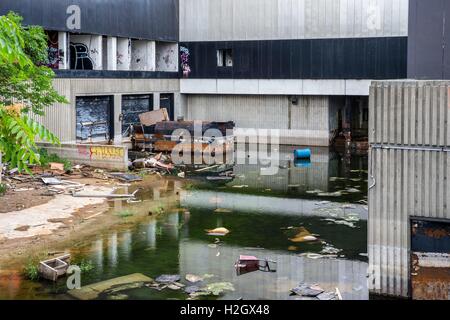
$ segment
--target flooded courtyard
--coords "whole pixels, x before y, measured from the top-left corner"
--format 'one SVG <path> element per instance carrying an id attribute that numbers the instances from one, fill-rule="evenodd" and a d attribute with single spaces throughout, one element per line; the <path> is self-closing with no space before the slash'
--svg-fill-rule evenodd
<path id="1" fill-rule="evenodd" d="M 223 299 L 306 299 L 292 294 L 291 289 L 302 283 L 316 284 L 328 291 L 339 289 L 343 299 L 364 300 L 369 298 L 367 279 L 367 175 L 368 160 L 366 155 L 349 155 L 325 148 L 312 148 L 311 163 L 297 163 L 293 158 L 294 146 L 281 149 L 278 174 L 269 176 L 261 175 L 260 165 L 239 164 L 233 167 L 233 179 L 215 180 L 207 173 L 192 175 L 188 170 L 185 178 L 163 177 L 155 184 L 138 192 L 138 202 L 109 201 L 110 209 L 105 215 L 120 221 L 107 229 L 87 237 L 66 249 L 75 261 L 89 264 L 90 269 L 82 273 L 81 286 L 132 274 L 139 273 L 154 279 L 161 275 L 180 275 L 182 285 L 189 286 L 186 275 L 195 275 L 201 278 L 200 284 L 231 283 L 233 288 L 214 298 Z M 0 279 L 0 299 L 70 299 L 65 277 L 55 284 L 43 281 L 35 282 L 24 279 L 17 271 L 2 272 Z M 100 293 L 98 299 L 189 299 L 184 289 L 168 288 L 160 290 L 145 286 L 123 288 L 119 294 Z M 234 266 L 240 255 L 249 255 L 276 262 L 276 272 L 256 271 L 238 275 Z M 294 241 L 300 227 L 318 240 L 304 242 Z M 220 227 L 228 229 L 229 233 L 224 236 L 210 235 L 205 231 Z M 135 192 L 136 186 L 124 187 L 123 193 Z M 154 215 L 155 211 L 164 210 L 164 214 Z"/>

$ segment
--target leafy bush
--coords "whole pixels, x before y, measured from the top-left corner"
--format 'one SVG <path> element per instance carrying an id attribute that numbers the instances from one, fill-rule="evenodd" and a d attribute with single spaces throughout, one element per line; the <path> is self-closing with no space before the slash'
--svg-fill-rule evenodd
<path id="1" fill-rule="evenodd" d="M 46 149 L 41 148 L 39 151 L 40 160 L 40 164 L 45 167 L 49 166 L 49 163 L 54 162 L 60 163 L 64 164 L 64 170 L 69 172 L 72 168 L 72 164 L 69 160 L 61 158 L 57 155 L 55 154 L 51 154 L 49 155 Z"/>

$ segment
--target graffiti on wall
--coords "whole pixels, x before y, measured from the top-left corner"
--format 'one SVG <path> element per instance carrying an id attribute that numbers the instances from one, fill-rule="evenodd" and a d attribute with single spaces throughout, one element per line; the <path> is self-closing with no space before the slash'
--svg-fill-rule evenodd
<path id="1" fill-rule="evenodd" d="M 48 63 L 45 65 L 53 69 L 58 69 L 59 67 L 60 62 L 62 62 L 64 57 L 64 51 L 59 49 L 58 34 L 58 32 L 48 32 Z"/>
<path id="2" fill-rule="evenodd" d="M 88 47 L 82 43 L 70 43 L 70 68 L 80 70 L 93 70 L 94 65 L 94 61 L 90 56 L 90 52 Z"/>
<path id="3" fill-rule="evenodd" d="M 191 71 L 189 63 L 189 59 L 190 55 L 189 49 L 183 46 L 180 46 L 180 52 L 181 68 L 183 72 L 183 76 L 186 78 L 188 77 Z"/>
<path id="4" fill-rule="evenodd" d="M 112 160 L 110 161 L 117 160 L 123 160 L 125 156 L 125 151 L 123 147 L 112 146 L 88 145 L 77 145 L 78 155 L 87 160 Z"/>

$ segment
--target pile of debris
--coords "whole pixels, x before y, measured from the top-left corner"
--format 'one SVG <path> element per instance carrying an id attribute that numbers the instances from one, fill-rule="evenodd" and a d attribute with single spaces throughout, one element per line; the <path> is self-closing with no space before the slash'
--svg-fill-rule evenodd
<path id="1" fill-rule="evenodd" d="M 130 125 L 126 133 L 131 138 L 132 150 L 149 150 L 155 152 L 170 152 L 177 146 L 178 150 L 189 151 L 192 153 L 203 152 L 208 149 L 211 155 L 226 153 L 233 150 L 234 144 L 233 130 L 235 126 L 234 122 L 183 121 L 170 121 L 166 108 L 161 109 L 139 114 L 140 123 Z"/>

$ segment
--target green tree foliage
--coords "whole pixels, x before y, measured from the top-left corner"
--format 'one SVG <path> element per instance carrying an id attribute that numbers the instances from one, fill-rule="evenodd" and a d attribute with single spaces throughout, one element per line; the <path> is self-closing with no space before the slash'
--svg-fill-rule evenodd
<path id="1" fill-rule="evenodd" d="M 21 170 L 28 170 L 27 164 L 39 164 L 39 153 L 37 152 L 36 139 L 38 139 L 59 145 L 59 139 L 43 126 L 29 116 L 34 115 L 43 115 L 46 107 L 56 103 L 67 103 L 66 99 L 58 94 L 54 89 L 52 85 L 54 74 L 52 70 L 44 65 L 48 62 L 47 45 L 47 36 L 41 27 L 32 26 L 28 27 L 23 26 L 21 17 L 13 13 L 0 17 L 0 151 L 3 156 L 3 162 L 9 162 L 12 167 L 17 167 Z"/>

